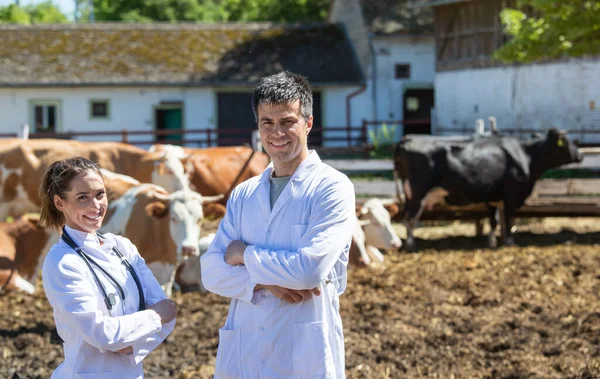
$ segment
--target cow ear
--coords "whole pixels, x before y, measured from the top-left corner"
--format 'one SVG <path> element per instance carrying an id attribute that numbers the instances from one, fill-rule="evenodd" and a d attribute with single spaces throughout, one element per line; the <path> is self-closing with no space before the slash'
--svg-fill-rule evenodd
<path id="1" fill-rule="evenodd" d="M 165 217 L 167 214 L 168 209 L 166 205 L 165 204 L 161 202 L 156 201 L 146 205 L 145 209 L 146 213 L 149 217 L 153 217 L 160 218 Z"/>
<path id="2" fill-rule="evenodd" d="M 157 166 L 156 169 L 158 173 L 158 175 L 163 176 L 165 173 L 166 166 L 164 162 L 160 161 L 162 162 L 157 162 Z"/>
<path id="3" fill-rule="evenodd" d="M 361 227 L 364 226 L 368 225 L 372 222 L 369 220 L 358 220 L 358 223 Z"/>
<path id="4" fill-rule="evenodd" d="M 384 205 L 385 209 L 387 210 L 390 215 L 390 217 L 394 217 L 395 215 L 399 213 L 400 210 L 398 204 L 396 203 L 391 203 L 393 204 L 388 204 Z"/>
<path id="5" fill-rule="evenodd" d="M 548 130 L 548 135 L 550 138 L 554 140 L 558 139 L 560 133 L 559 132 L 556 128 L 552 128 Z"/>
<path id="6" fill-rule="evenodd" d="M 223 218 L 226 212 L 226 208 L 222 204 L 218 204 L 213 203 L 204 205 L 203 210 L 204 215 L 206 219 L 210 220 L 214 220 L 218 219 Z"/>

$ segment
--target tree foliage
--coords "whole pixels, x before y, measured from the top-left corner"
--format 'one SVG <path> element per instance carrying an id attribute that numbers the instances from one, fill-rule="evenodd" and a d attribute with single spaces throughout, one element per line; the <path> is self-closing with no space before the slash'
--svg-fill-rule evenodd
<path id="1" fill-rule="evenodd" d="M 68 19 L 50 0 L 33 5 L 27 5 L 23 7 L 13 4 L 6 6 L 0 7 L 0 23 L 17 24 L 59 23 L 66 23 Z"/>
<path id="2" fill-rule="evenodd" d="M 322 21 L 326 19 L 330 0 L 94 0 L 94 12 L 96 20 L 103 21 L 150 22 L 156 21 L 169 22 L 187 21 L 192 22 L 232 22 L 239 21 L 243 22 L 256 21 L 291 22 Z M 78 0 L 83 19 L 87 17 L 86 0 Z"/>
<path id="3" fill-rule="evenodd" d="M 495 52 L 495 57 L 505 61 L 530 62 L 543 58 L 578 57 L 600 53 L 600 0 L 518 0 L 518 9 L 505 9 L 501 12 L 500 17 L 506 32 L 511 38 L 508 42 Z"/>

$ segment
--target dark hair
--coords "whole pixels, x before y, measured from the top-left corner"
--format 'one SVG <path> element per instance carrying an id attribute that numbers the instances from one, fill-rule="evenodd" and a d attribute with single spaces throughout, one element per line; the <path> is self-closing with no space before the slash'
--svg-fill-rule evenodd
<path id="1" fill-rule="evenodd" d="M 65 221 L 63 213 L 56 208 L 54 201 L 54 196 L 57 195 L 62 199 L 66 199 L 66 194 L 71 188 L 71 181 L 78 175 L 87 171 L 94 171 L 102 176 L 99 168 L 97 164 L 86 158 L 78 156 L 57 161 L 51 164 L 45 174 L 41 185 L 39 189 L 39 194 L 41 201 L 41 211 L 39 224 L 44 227 L 49 227 L 58 230 L 64 225 Z"/>
<path id="2" fill-rule="evenodd" d="M 258 108 L 261 104 L 278 105 L 287 105 L 299 100 L 301 112 L 305 120 L 309 119 L 313 112 L 313 101 L 312 90 L 307 78 L 301 75 L 286 71 L 261 78 L 257 86 L 254 91 L 252 99 L 252 108 L 255 117 L 255 121 L 258 122 Z"/>

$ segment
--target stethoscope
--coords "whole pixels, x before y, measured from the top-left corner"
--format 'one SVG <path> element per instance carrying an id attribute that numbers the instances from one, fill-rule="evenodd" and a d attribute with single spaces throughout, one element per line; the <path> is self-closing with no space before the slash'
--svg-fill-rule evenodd
<path id="1" fill-rule="evenodd" d="M 61 237 L 66 244 L 79 254 L 90 270 L 98 287 L 103 295 L 105 304 L 110 313 L 113 307 L 116 303 L 114 293 L 107 294 L 106 289 L 99 279 L 92 266 L 92 265 L 102 272 L 105 276 L 117 289 L 123 301 L 125 300 L 125 294 L 122 288 L 112 275 L 111 275 L 80 248 L 69 235 L 63 226 L 62 237 Z M 136 284 L 139 295 L 139 310 L 145 310 L 145 302 L 141 283 L 134 269 L 120 251 L 114 246 L 112 249 L 115 253 L 120 258 L 121 262 L 131 274 Z M 102 234 L 96 232 L 98 237 L 104 238 Z"/>

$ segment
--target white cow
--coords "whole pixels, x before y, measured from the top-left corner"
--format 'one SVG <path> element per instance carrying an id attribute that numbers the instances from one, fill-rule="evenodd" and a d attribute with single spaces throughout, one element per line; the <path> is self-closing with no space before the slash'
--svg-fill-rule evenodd
<path id="1" fill-rule="evenodd" d="M 353 234 L 353 246 L 350 252 L 351 256 L 358 254 L 363 264 L 368 265 L 375 261 L 383 263 L 384 257 L 380 250 L 387 251 L 398 250 L 402 245 L 401 241 L 392 226 L 390 212 L 385 206 L 393 206 L 395 200 L 383 200 L 376 198 L 371 198 L 362 205 L 357 207 L 357 225 Z"/>

